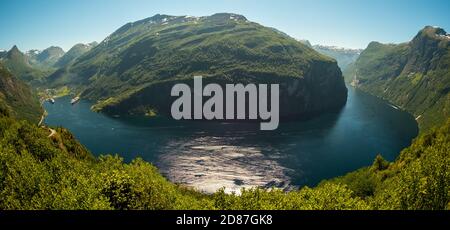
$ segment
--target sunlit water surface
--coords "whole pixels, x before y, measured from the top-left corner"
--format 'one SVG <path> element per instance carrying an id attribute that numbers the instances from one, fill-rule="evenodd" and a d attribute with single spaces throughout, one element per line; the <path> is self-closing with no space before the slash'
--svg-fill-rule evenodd
<path id="1" fill-rule="evenodd" d="M 340 111 L 327 113 L 310 120 L 281 123 L 276 131 L 259 131 L 259 123 L 232 123 L 175 121 L 167 118 L 129 117 L 116 118 L 90 111 L 91 103 L 84 100 L 72 106 L 68 97 L 57 99 L 55 104 L 45 103 L 45 107 L 48 113 L 45 123 L 52 126 L 62 126 L 69 129 L 94 155 L 119 153 L 128 163 L 134 158 L 140 157 L 156 165 L 164 176 L 174 182 L 191 186 L 206 192 L 213 192 L 224 186 L 227 192 L 237 191 L 245 187 L 277 187 L 286 189 L 306 185 L 312 186 L 324 179 L 335 177 L 364 166 L 370 165 L 377 154 L 382 154 L 387 160 L 394 160 L 402 148 L 406 147 L 417 134 L 417 126 L 414 118 L 384 101 L 350 87 L 347 105 Z"/>

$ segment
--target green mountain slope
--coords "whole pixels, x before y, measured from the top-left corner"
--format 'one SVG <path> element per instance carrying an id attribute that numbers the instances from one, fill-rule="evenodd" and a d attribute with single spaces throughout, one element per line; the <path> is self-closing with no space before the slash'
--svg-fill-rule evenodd
<path id="1" fill-rule="evenodd" d="M 8 71 L 0 63 L 0 107 L 1 113 L 5 114 L 9 114 L 14 117 L 20 119 L 25 119 L 29 121 L 37 123 L 41 116 L 43 112 L 43 110 L 36 95 L 32 92 L 31 88 L 21 81 L 12 76 L 12 74 Z"/>
<path id="2" fill-rule="evenodd" d="M 93 42 L 88 44 L 84 44 L 80 43 L 75 45 L 57 61 L 54 65 L 54 67 L 56 67 L 60 68 L 65 66 L 69 64 L 82 55 L 90 50 L 98 44 L 97 42 Z"/>
<path id="3" fill-rule="evenodd" d="M 16 77 L 24 81 L 34 83 L 42 80 L 48 73 L 48 72 L 35 68 L 31 65 L 28 57 L 17 48 L 17 46 L 13 46 L 11 50 L 8 51 L 4 57 L 0 59 L 0 63 L 5 67 Z"/>
<path id="4" fill-rule="evenodd" d="M 396 45 L 392 44 L 384 44 L 373 42 L 362 52 L 360 56 L 354 64 L 345 74 L 347 79 L 353 81 L 358 87 L 365 91 L 384 98 L 415 115 L 422 131 L 426 130 L 435 125 L 443 124 L 450 115 L 450 36 L 442 29 L 428 26 L 419 32 L 411 42 Z"/>
<path id="5" fill-rule="evenodd" d="M 191 83 L 194 75 L 201 75 L 206 77 L 205 81 L 223 84 L 230 83 L 280 83 L 281 114 L 285 116 L 319 112 L 328 109 L 342 106 L 346 100 L 346 90 L 341 73 L 335 61 L 322 55 L 297 41 L 274 30 L 249 21 L 241 15 L 223 13 L 205 17 L 195 17 L 159 15 L 125 25 L 109 36 L 97 46 L 78 59 L 73 64 L 59 70 L 49 77 L 48 82 L 54 86 L 68 85 L 81 92 L 82 97 L 96 101 L 96 109 L 111 113 L 143 113 L 149 109 L 154 109 L 163 114 L 169 113 L 171 103 L 174 99 L 170 94 L 170 89 L 175 83 L 182 82 Z"/>

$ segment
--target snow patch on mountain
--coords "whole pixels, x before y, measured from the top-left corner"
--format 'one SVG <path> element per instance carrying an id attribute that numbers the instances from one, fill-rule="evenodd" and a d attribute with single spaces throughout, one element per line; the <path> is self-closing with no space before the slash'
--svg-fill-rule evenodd
<path id="1" fill-rule="evenodd" d="M 336 46 L 317 45 L 316 45 L 312 46 L 316 49 L 329 50 L 341 52 L 346 53 L 355 53 L 359 54 L 361 53 L 363 49 L 355 49 L 347 48 Z"/>
<path id="2" fill-rule="evenodd" d="M 29 56 L 34 56 L 39 54 L 43 51 L 35 49 L 34 49 L 30 50 L 28 50 L 25 54 Z"/>

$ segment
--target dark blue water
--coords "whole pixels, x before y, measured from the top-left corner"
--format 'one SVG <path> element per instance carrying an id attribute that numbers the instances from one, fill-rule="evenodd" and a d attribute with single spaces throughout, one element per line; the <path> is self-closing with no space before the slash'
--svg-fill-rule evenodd
<path id="1" fill-rule="evenodd" d="M 308 185 L 312 186 L 325 179 L 341 175 L 364 166 L 371 165 L 377 153 L 389 160 L 394 160 L 401 150 L 409 145 L 418 132 L 416 122 L 412 116 L 395 108 L 384 101 L 360 91 L 349 88 L 348 102 L 341 111 L 324 114 L 311 120 L 281 123 L 276 131 L 259 131 L 259 123 L 248 124 L 174 121 L 166 118 L 126 117 L 115 118 L 90 111 L 91 102 L 82 101 L 72 107 L 69 97 L 57 99 L 55 104 L 46 103 L 45 107 L 49 114 L 45 121 L 48 125 L 66 127 L 86 146 L 96 155 L 103 154 L 119 154 L 127 161 L 140 157 L 158 166 L 163 174 L 172 181 L 196 187 L 201 190 L 211 192 L 225 186 L 228 191 L 236 191 L 243 187 L 259 186 L 272 187 L 284 187 Z"/>

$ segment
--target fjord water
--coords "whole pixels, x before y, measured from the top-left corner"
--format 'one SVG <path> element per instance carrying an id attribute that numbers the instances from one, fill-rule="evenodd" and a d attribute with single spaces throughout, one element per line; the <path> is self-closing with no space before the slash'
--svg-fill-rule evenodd
<path id="1" fill-rule="evenodd" d="M 394 160 L 401 150 L 409 145 L 418 132 L 417 125 L 413 117 L 380 99 L 349 87 L 347 104 L 339 111 L 326 113 L 308 120 L 300 121 L 282 122 L 276 131 L 259 131 L 259 123 L 242 123 L 177 121 L 160 117 L 152 118 L 140 116 L 115 118 L 90 111 L 91 103 L 83 100 L 72 106 L 68 97 L 57 99 L 55 104 L 44 103 L 48 114 L 44 122 L 51 126 L 62 126 L 69 129 L 93 154 L 118 154 L 128 162 L 135 158 L 140 157 L 156 165 L 167 178 L 174 182 L 191 186 L 206 192 L 213 192 L 222 187 L 226 187 L 226 191 L 237 191 L 241 188 L 255 186 L 289 188 L 306 185 L 312 186 L 324 179 L 340 176 L 348 172 L 371 164 L 378 153 L 388 160 Z"/>

